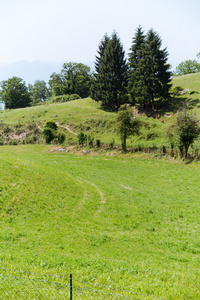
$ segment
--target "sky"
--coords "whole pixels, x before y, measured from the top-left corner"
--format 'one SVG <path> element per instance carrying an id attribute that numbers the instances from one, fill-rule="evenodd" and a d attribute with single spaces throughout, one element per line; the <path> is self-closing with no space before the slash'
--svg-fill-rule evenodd
<path id="1" fill-rule="evenodd" d="M 29 62 L 40 61 L 48 63 L 67 62 L 81 62 L 87 64 L 95 61 L 95 56 L 97 52 L 99 43 L 105 34 L 111 35 L 115 29 L 118 34 L 127 56 L 136 30 L 139 24 L 146 33 L 149 29 L 153 28 L 160 36 L 162 40 L 162 48 L 167 47 L 169 54 L 168 62 L 171 64 L 173 70 L 181 62 L 187 59 L 196 59 L 196 55 L 200 50 L 200 0 L 168 0 L 164 1 L 158 0 L 16 0 L 0 0 L 0 65 L 5 64 L 9 64 L 24 60 Z"/>

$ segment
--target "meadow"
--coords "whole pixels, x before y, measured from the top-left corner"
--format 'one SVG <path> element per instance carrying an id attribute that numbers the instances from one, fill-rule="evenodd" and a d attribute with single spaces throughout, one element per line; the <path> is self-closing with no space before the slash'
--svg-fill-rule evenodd
<path id="1" fill-rule="evenodd" d="M 1 164 L 0 199 L 1 226 L 0 241 L 1 252 L 0 253 L 1 269 L 11 273 L 15 270 L 27 271 L 39 274 L 52 274 L 68 278 L 71 272 L 76 279 L 119 290 L 127 290 L 135 293 L 170 299 L 198 299 L 200 295 L 199 283 L 200 277 L 199 270 L 200 264 L 199 255 L 200 251 L 199 190 L 199 179 L 200 171 L 198 163 L 192 165 L 180 163 L 163 158 L 153 159 L 147 155 L 140 157 L 135 154 L 122 155 L 118 152 L 84 155 L 61 152 L 54 146 L 38 145 L 22 145 L 0 147 Z M 138 299 L 151 299 L 146 296 Z"/>
<path id="2" fill-rule="evenodd" d="M 200 259 L 199 183 L 200 167 L 198 160 L 183 161 L 169 155 L 170 146 L 166 134 L 168 128 L 174 121 L 177 110 L 181 107 L 186 107 L 199 116 L 200 90 L 200 73 L 173 78 L 173 84 L 190 91 L 182 95 L 174 97 L 169 105 L 148 115 L 143 112 L 139 114 L 143 124 L 139 136 L 131 137 L 127 140 L 128 154 L 121 153 L 120 146 L 121 142 L 115 127 L 115 112 L 102 111 L 100 104 L 88 98 L 57 104 L 47 103 L 43 105 L 21 109 L 0 111 L 0 145 L 5 139 L 6 145 L 0 147 L 0 170 L 1 174 L 0 187 L 0 242 L 1 282 L 12 282 L 12 289 L 10 284 L 0 286 L 0 295 L 5 295 L 6 299 L 16 299 L 20 291 L 18 286 L 26 287 L 25 299 L 45 299 L 57 299 L 58 286 L 39 288 L 29 286 L 25 279 L 31 278 L 34 284 L 44 281 L 49 283 L 53 282 L 68 286 L 70 273 L 83 289 L 88 282 L 93 288 L 103 287 L 104 292 L 115 291 L 129 291 L 134 298 L 127 294 L 127 299 L 199 299 Z M 44 145 L 42 130 L 46 121 L 51 119 L 55 120 L 59 126 L 59 130 L 67 135 L 63 145 Z M 77 144 L 77 134 L 81 131 L 94 136 L 94 146 L 81 148 Z M 89 297 L 77 295 L 74 299 L 121 299 L 108 294 L 99 298 L 95 295 Z M 168 154 L 160 155 L 163 144 L 167 148 Z M 200 149 L 199 141 L 197 141 L 191 152 Z M 97 139 L 101 140 L 101 148 L 94 147 Z M 68 290 L 60 290 L 65 298 L 68 297 Z M 149 149 L 157 149 L 153 154 L 145 150 Z M 14 139 L 16 146 L 10 146 Z"/>

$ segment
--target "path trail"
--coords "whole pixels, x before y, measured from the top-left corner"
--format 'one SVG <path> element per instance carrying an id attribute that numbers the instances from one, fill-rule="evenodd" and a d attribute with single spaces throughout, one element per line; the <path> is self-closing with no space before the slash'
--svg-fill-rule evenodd
<path id="1" fill-rule="evenodd" d="M 70 126 L 63 126 L 58 123 L 60 122 L 56 122 L 57 126 L 62 127 L 66 129 L 71 133 L 75 135 L 77 135 L 77 133 L 75 133 L 68 127 Z"/>

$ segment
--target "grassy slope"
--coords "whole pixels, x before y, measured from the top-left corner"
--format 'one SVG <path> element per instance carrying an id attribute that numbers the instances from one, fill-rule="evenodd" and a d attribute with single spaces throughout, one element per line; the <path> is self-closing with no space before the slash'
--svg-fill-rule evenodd
<path id="1" fill-rule="evenodd" d="M 200 73 L 196 73 L 194 74 L 190 74 L 182 76 L 177 76 L 173 78 L 173 84 L 179 86 L 183 87 L 184 89 L 188 89 L 196 91 L 200 93 Z"/>
<path id="2" fill-rule="evenodd" d="M 6 147 L 0 148 L 1 163 L 0 167 L 1 175 L 0 193 L 1 197 L 1 232 L 0 236 L 1 248 L 0 258 L 1 262 L 1 268 L 29 270 L 37 273 L 46 272 L 60 274 L 68 276 L 71 271 L 75 278 L 121 289 L 126 289 L 143 294 L 149 294 L 170 299 L 196 299 L 200 297 L 198 285 L 199 279 L 199 261 L 200 245 L 199 232 L 200 228 L 199 215 L 199 167 L 185 166 L 160 160 L 138 159 L 131 156 L 113 157 L 109 156 L 81 156 L 64 153 L 52 153 L 48 146 L 34 146 Z"/>
<path id="3" fill-rule="evenodd" d="M 115 113 L 104 112 L 100 107 L 100 104 L 89 98 L 58 104 L 49 104 L 29 108 L 4 111 L 0 111 L 0 117 L 6 124 L 19 123 L 25 123 L 34 121 L 38 123 L 41 128 L 46 120 L 53 119 L 57 121 L 64 126 L 70 126 L 70 128 L 73 132 L 77 133 L 81 130 L 94 136 L 94 140 L 99 139 L 105 144 L 110 144 L 114 138 L 115 145 L 120 145 L 120 139 L 117 135 L 114 129 L 114 123 Z M 174 120 L 174 107 L 168 111 L 158 112 L 158 116 L 160 113 L 160 118 L 148 118 L 143 115 L 143 120 L 149 125 L 142 128 L 140 137 L 131 137 L 127 142 L 128 146 L 138 147 L 136 146 L 152 147 L 156 144 L 159 148 L 163 145 L 168 146 L 168 142 L 166 138 L 166 131 L 168 127 Z M 191 95 L 188 93 L 181 96 L 174 100 L 176 108 L 177 110 L 177 105 L 183 105 L 186 103 L 199 114 L 198 108 L 200 104 L 200 73 L 198 73 L 173 78 L 173 84 L 183 87 L 183 89 L 189 89 L 196 92 Z M 67 137 L 66 142 L 66 146 L 70 143 L 77 143 L 77 137 L 65 129 L 63 129 Z"/>

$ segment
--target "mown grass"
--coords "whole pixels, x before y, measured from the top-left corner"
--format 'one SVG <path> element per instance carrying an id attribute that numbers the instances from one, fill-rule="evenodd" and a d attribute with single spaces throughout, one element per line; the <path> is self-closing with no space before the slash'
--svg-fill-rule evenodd
<path id="1" fill-rule="evenodd" d="M 0 216 L 1 214 L 0 254 L 1 268 L 16 270 L 27 270 L 37 273 L 62 275 L 68 278 L 70 273 L 77 279 L 118 289 L 124 289 L 143 294 L 147 294 L 170 299 L 196 299 L 200 298 L 199 289 L 200 242 L 199 233 L 200 228 L 199 213 L 199 165 L 185 165 L 159 159 L 152 160 L 146 156 L 139 158 L 131 154 L 120 156 L 102 155 L 75 155 L 68 153 L 51 152 L 51 147 L 37 145 L 33 146 L 6 146 L 0 148 L 1 166 L 0 197 L 1 205 Z"/>

